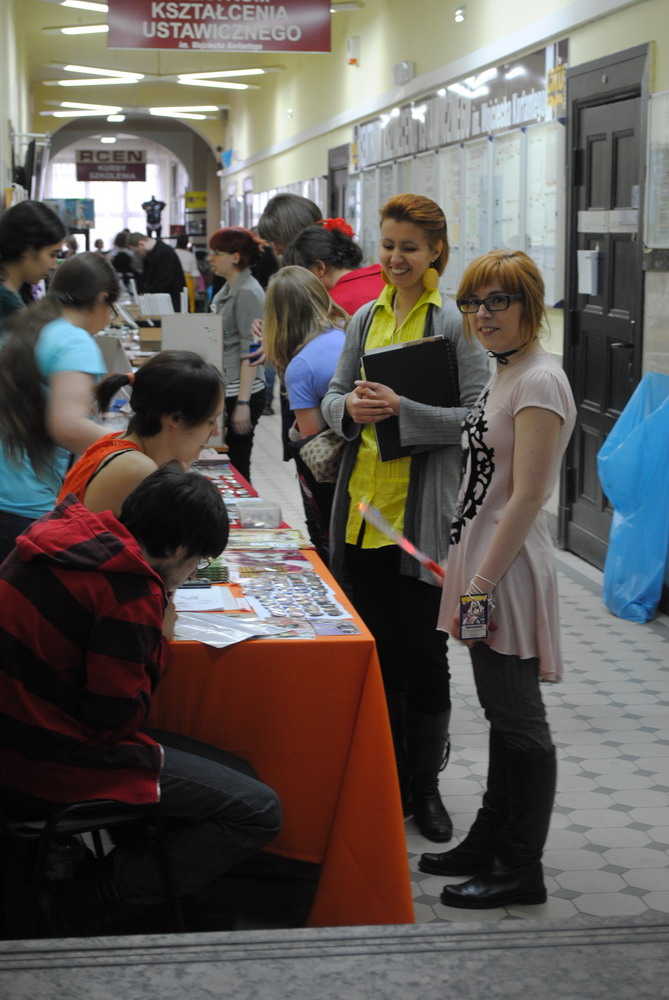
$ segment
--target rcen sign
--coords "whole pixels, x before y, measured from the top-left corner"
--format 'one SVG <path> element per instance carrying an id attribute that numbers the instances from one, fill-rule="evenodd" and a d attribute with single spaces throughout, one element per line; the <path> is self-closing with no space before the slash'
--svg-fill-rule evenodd
<path id="1" fill-rule="evenodd" d="M 220 0 L 214 2 L 187 2 L 183 0 L 108 0 L 108 47 L 261 52 L 285 51 L 330 52 L 330 0 Z"/>
<path id="2" fill-rule="evenodd" d="M 78 181 L 145 181 L 146 165 L 146 152 L 142 150 L 114 149 L 105 148 L 92 150 L 80 149 L 76 150 L 76 175 Z"/>

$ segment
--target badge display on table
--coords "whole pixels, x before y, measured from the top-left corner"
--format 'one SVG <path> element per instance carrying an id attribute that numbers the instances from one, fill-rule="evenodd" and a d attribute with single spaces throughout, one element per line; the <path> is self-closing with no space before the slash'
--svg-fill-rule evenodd
<path id="1" fill-rule="evenodd" d="M 460 639 L 465 640 L 476 640 L 488 638 L 489 606 L 489 598 L 487 594 L 465 594 L 460 597 Z"/>

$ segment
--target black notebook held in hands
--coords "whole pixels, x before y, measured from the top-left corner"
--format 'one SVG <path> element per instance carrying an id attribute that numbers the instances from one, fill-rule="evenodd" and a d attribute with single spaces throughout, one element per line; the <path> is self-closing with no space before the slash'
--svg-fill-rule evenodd
<path id="1" fill-rule="evenodd" d="M 451 341 L 441 337 L 426 337 L 420 339 L 374 349 L 364 354 L 362 360 L 365 379 L 386 385 L 399 395 L 423 404 L 442 407 L 455 407 L 460 405 L 457 364 L 455 349 Z M 387 461 L 411 454 L 412 446 L 402 446 L 400 442 L 398 417 L 392 416 L 374 425 L 378 448 L 381 461 Z"/>

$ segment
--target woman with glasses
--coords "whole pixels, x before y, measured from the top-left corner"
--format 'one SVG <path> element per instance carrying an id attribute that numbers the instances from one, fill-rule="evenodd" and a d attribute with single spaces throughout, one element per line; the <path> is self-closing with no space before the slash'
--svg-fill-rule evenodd
<path id="1" fill-rule="evenodd" d="M 15 539 L 32 521 L 53 509 L 72 454 L 79 454 L 106 432 L 90 419 L 93 388 L 98 377 L 105 372 L 105 364 L 93 337 L 110 322 L 112 306 L 118 294 L 118 280 L 110 263 L 91 252 L 83 252 L 62 263 L 51 282 L 48 295 L 10 318 L 0 360 L 0 562 L 14 546 Z"/>
<path id="2" fill-rule="evenodd" d="M 153 356 L 134 373 L 110 375 L 96 386 L 95 397 L 99 413 L 107 412 L 113 398 L 124 388 L 129 388 L 132 414 L 126 431 L 107 434 L 89 447 L 67 474 L 58 498 L 58 502 L 73 493 L 90 511 L 110 510 L 118 516 L 125 499 L 139 483 L 158 468 L 171 461 L 179 461 L 185 468 L 195 461 L 212 436 L 217 435 L 224 402 L 223 381 L 218 369 L 191 351 L 163 351 Z"/>
<path id="3" fill-rule="evenodd" d="M 254 339 L 252 331 L 253 323 L 264 316 L 264 291 L 249 268 L 260 256 L 260 243 L 248 230 L 241 227 L 229 227 L 216 231 L 209 240 L 209 260 L 215 274 L 223 278 L 225 282 L 212 300 L 211 309 L 223 318 L 224 353 L 223 362 L 226 384 L 226 428 L 225 439 L 231 463 L 244 478 L 250 481 L 250 462 L 255 426 L 264 410 L 265 392 L 264 369 L 262 365 L 249 365 L 250 346 Z"/>
<path id="4" fill-rule="evenodd" d="M 404 807 L 426 838 L 443 843 L 452 837 L 452 823 L 439 795 L 438 778 L 447 758 L 450 710 L 449 675 L 445 636 L 436 630 L 440 591 L 432 575 L 361 517 L 358 506 L 362 500 L 379 509 L 386 520 L 431 557 L 440 560 L 446 556 L 450 523 L 461 479 L 461 423 L 489 376 L 484 351 L 470 351 L 462 335 L 462 320 L 454 304 L 442 298 L 436 286 L 449 256 L 446 220 L 439 206 L 423 196 L 405 194 L 394 197 L 381 209 L 379 258 L 387 286 L 375 301 L 360 308 L 350 322 L 341 357 L 321 407 L 327 422 L 346 442 L 335 494 L 330 534 L 332 571 L 351 589 L 354 604 L 376 639 L 387 698 Z M 392 387 L 363 380 L 360 357 L 366 351 L 431 335 L 447 337 L 455 345 L 461 405 L 454 408 L 428 406 L 398 395 Z M 411 455 L 384 462 L 380 460 L 373 425 L 393 415 L 398 417 L 401 444 L 411 446 Z"/>
<path id="5" fill-rule="evenodd" d="M 556 781 L 556 757 L 540 690 L 540 681 L 557 682 L 562 672 L 553 543 L 541 508 L 551 495 L 576 416 L 572 392 L 561 366 L 542 347 L 538 336 L 544 319 L 544 282 L 534 262 L 523 252 L 495 250 L 471 262 L 462 278 L 456 302 L 465 316 L 466 336 L 481 344 L 495 361 L 495 372 L 464 424 L 465 471 L 453 525 L 438 626 L 469 646 L 478 696 L 490 726 L 487 788 L 474 823 L 463 843 L 447 853 L 422 855 L 420 870 L 446 876 L 473 876 L 464 883 L 446 886 L 440 897 L 445 905 L 470 909 L 484 909 L 513 904 L 534 904 L 546 901 L 541 859 L 551 817 Z M 466 621 L 466 608 L 473 601 L 487 605 L 488 623 L 473 635 Z"/>

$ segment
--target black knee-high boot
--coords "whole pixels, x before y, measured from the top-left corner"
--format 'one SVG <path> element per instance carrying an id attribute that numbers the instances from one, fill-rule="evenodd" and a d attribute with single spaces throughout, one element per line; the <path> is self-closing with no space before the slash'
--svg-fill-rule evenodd
<path id="1" fill-rule="evenodd" d="M 413 818 L 423 836 L 434 842 L 445 842 L 451 839 L 453 831 L 452 822 L 439 794 L 438 782 L 440 773 L 447 765 L 450 748 L 448 732 L 451 710 L 431 714 L 419 713 L 409 707 L 407 714 L 407 743 L 409 766 L 412 777 L 412 796 Z"/>
<path id="2" fill-rule="evenodd" d="M 492 865 L 497 837 L 504 823 L 507 809 L 506 764 L 506 744 L 496 730 L 491 729 L 489 735 L 489 752 L 487 784 L 482 803 L 473 824 L 464 840 L 452 850 L 441 853 L 424 853 L 417 864 L 421 872 L 446 876 L 475 875 L 488 869 Z"/>
<path id="3" fill-rule="evenodd" d="M 556 757 L 554 749 L 535 753 L 507 749 L 507 764 L 508 814 L 495 844 L 495 857 L 491 869 L 460 885 L 444 887 L 440 900 L 447 905 L 470 909 L 486 909 L 514 904 L 538 904 L 546 901 L 541 858 L 549 827 L 556 785 Z"/>
<path id="4" fill-rule="evenodd" d="M 407 749 L 407 721 L 406 696 L 404 692 L 386 693 L 386 697 L 392 736 L 404 817 L 410 816 L 412 811 L 411 798 L 411 777 L 409 769 Z"/>

